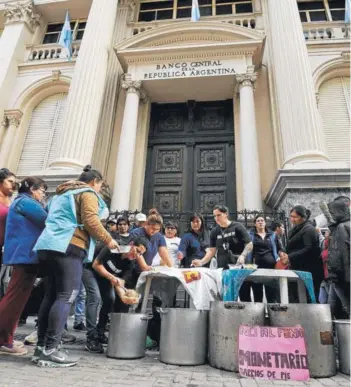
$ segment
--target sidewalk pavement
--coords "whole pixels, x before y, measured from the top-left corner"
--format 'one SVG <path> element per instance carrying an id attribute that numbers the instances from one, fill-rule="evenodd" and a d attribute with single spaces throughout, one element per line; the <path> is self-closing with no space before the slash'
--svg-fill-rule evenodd
<path id="1" fill-rule="evenodd" d="M 332 378 L 318 379 L 312 379 L 307 382 L 254 380 L 240 378 L 238 374 L 214 369 L 207 365 L 201 366 L 177 366 L 167 365 L 159 362 L 157 352 L 148 352 L 145 358 L 137 360 L 120 360 L 107 358 L 104 354 L 91 354 L 84 350 L 84 333 L 69 331 L 77 336 L 77 342 L 64 348 L 81 357 L 79 364 L 71 368 L 50 369 L 40 368 L 30 363 L 30 357 L 34 351 L 34 347 L 26 347 L 30 350 L 27 356 L 13 357 L 6 355 L 0 355 L 0 387 L 42 387 L 57 386 L 126 387 L 130 386 L 143 387 L 166 386 L 189 387 L 275 387 L 306 386 L 315 387 L 350 386 L 350 377 L 340 374 Z M 16 339 L 22 339 L 34 330 L 34 319 L 30 318 L 28 323 L 24 327 L 19 327 L 16 333 Z M 71 320 L 69 326 L 73 326 Z"/>

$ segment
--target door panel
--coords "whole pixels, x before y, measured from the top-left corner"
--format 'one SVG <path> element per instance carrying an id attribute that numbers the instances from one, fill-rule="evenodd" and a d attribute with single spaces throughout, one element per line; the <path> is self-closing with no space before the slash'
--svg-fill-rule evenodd
<path id="1" fill-rule="evenodd" d="M 148 153 L 143 206 L 145 210 L 155 207 L 162 213 L 197 211 L 205 213 L 211 212 L 214 205 L 218 203 L 227 204 L 233 212 L 236 206 L 235 195 L 235 183 L 234 132 L 232 112 L 232 101 L 222 101 L 198 103 L 188 101 L 192 103 L 174 104 L 154 104 L 152 108 Z"/>

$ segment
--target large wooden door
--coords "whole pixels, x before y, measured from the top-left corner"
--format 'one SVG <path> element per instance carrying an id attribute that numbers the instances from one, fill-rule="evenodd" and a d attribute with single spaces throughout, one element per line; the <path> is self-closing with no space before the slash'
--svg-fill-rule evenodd
<path id="1" fill-rule="evenodd" d="M 232 99 L 227 101 L 205 102 L 188 101 L 188 103 L 174 104 L 153 104 L 151 116 L 143 206 L 144 210 L 155 207 L 162 213 L 197 211 L 204 213 L 210 213 L 215 204 L 227 204 L 232 211 L 236 211 L 235 188 L 235 168 L 233 112 Z"/>

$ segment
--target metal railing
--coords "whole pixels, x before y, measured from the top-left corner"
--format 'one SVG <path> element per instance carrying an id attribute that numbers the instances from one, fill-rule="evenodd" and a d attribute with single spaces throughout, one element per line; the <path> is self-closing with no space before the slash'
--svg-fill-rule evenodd
<path id="1" fill-rule="evenodd" d="M 242 223 L 248 230 L 254 226 L 254 220 L 256 216 L 262 214 L 265 218 L 267 222 L 268 229 L 273 221 L 281 222 L 284 226 L 287 233 L 289 226 L 288 219 L 285 212 L 280 212 L 276 211 L 270 212 L 261 211 L 241 210 L 243 211 L 230 212 L 229 219 Z M 163 218 L 164 224 L 168 221 L 173 221 L 177 223 L 179 227 L 179 234 L 182 235 L 188 229 L 191 215 L 193 215 L 193 212 L 170 212 L 166 213 L 159 213 Z M 133 225 L 135 218 L 135 216 L 142 211 L 135 210 L 137 211 L 116 211 L 110 213 L 109 219 L 115 219 L 121 216 L 128 218 Z M 207 229 L 211 230 L 215 225 L 215 221 L 212 213 L 204 213 L 203 215 Z M 147 211 L 142 213 L 148 214 Z"/>

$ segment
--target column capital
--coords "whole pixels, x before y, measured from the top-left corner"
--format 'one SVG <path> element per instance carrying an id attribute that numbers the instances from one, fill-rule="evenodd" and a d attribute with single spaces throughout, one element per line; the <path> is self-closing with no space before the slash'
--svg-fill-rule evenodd
<path id="1" fill-rule="evenodd" d="M 2 122 L 6 122 L 8 126 L 13 126 L 17 127 L 20 125 L 23 114 L 20 110 L 6 110 L 4 113 L 4 121 Z"/>
<path id="2" fill-rule="evenodd" d="M 5 24 L 22 23 L 26 23 L 30 30 L 33 32 L 36 26 L 39 25 L 41 16 L 39 13 L 35 12 L 35 8 L 32 0 L 20 1 L 22 2 L 10 3 L 5 5 L 4 15 L 5 19 Z"/>
<path id="3" fill-rule="evenodd" d="M 142 87 L 142 81 L 135 81 L 131 80 L 131 78 L 129 74 L 126 74 L 123 81 L 121 85 L 123 89 L 124 89 L 128 92 L 126 93 L 134 93 L 139 95 L 140 97 L 142 92 L 141 85 Z"/>
<path id="4" fill-rule="evenodd" d="M 251 73 L 239 74 L 236 75 L 236 80 L 239 85 L 239 87 L 244 86 L 250 86 L 254 87 L 254 84 L 257 79 L 257 73 L 255 72 Z"/>

